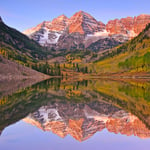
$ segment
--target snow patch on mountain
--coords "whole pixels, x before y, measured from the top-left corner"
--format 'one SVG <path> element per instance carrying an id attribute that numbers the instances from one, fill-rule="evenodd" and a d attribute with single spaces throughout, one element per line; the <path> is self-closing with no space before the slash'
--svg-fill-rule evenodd
<path id="1" fill-rule="evenodd" d="M 128 31 L 127 30 L 127 34 L 128 34 L 130 38 L 135 37 L 139 34 L 136 33 L 132 30 Z"/>
<path id="2" fill-rule="evenodd" d="M 58 42 L 59 38 L 62 34 L 63 33 L 57 32 L 49 32 L 47 29 L 46 31 L 45 29 L 44 34 L 43 33 L 39 40 L 39 44 L 43 46 L 49 44 L 56 44 Z"/>
<path id="3" fill-rule="evenodd" d="M 105 30 L 99 32 L 95 32 L 94 34 L 87 34 L 87 36 L 85 38 L 85 43 L 84 41 L 85 47 L 87 47 L 91 44 L 99 40 L 100 39 L 110 38 L 109 34 L 110 33 Z"/>
<path id="4" fill-rule="evenodd" d="M 100 32 L 96 32 L 95 31 L 94 36 L 101 36 L 106 37 L 110 34 L 109 33 L 107 30 L 104 30 Z"/>
<path id="5" fill-rule="evenodd" d="M 57 109 L 52 108 L 48 108 L 44 106 L 42 107 L 38 110 L 38 111 L 34 113 L 34 116 L 38 117 L 39 120 L 42 120 L 43 123 L 46 123 L 50 121 L 55 121 L 53 120 L 58 121 L 62 121 L 62 119 L 59 114 L 57 110 Z"/>
<path id="6" fill-rule="evenodd" d="M 99 32 L 95 32 L 94 34 L 87 34 L 86 38 L 87 37 L 92 37 L 90 36 L 94 37 L 93 36 L 106 38 L 106 36 L 107 38 L 109 34 L 110 33 L 105 30 Z"/>

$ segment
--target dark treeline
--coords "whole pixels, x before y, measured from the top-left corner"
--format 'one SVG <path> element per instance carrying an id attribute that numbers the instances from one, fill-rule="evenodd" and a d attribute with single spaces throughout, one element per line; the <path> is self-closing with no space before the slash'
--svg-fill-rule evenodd
<path id="1" fill-rule="evenodd" d="M 16 61 L 16 62 L 21 64 L 27 67 L 29 67 L 37 71 L 53 76 L 61 76 L 61 73 L 60 64 L 56 63 L 55 64 L 51 64 L 51 65 L 47 63 L 47 60 L 45 63 L 41 63 L 37 60 L 24 55 L 25 54 L 19 54 L 15 52 L 11 51 L 9 51 L 5 48 L 1 48 L 0 50 L 0 54 L 2 55 L 9 60 Z"/>
<path id="2" fill-rule="evenodd" d="M 55 65 L 50 65 L 47 63 L 43 63 L 45 64 L 39 63 L 40 64 L 36 63 L 34 64 L 31 66 L 29 66 L 33 69 L 46 74 L 53 76 L 61 76 L 62 75 L 61 72 L 60 64 L 58 63 L 53 64 Z"/>

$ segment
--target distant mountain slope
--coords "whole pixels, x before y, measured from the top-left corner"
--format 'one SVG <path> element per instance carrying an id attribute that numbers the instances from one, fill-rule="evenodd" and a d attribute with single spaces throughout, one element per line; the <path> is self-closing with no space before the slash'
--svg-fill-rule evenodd
<path id="1" fill-rule="evenodd" d="M 97 51 L 98 50 L 102 50 L 109 49 L 120 44 L 122 43 L 118 41 L 117 41 L 113 38 L 107 38 L 103 39 L 99 39 L 98 41 L 94 42 L 88 47 L 86 48 L 90 50 L 91 49 L 93 49 Z"/>
<path id="2" fill-rule="evenodd" d="M 49 46 L 49 47 L 57 50 L 62 49 L 80 49 L 82 50 L 87 48 L 93 50 L 102 50 L 100 49 L 102 48 L 98 49 L 100 44 L 103 45 L 103 50 L 116 46 L 113 41 L 110 46 L 105 46 L 105 38 L 106 40 L 106 44 L 108 40 L 112 41 L 112 39 L 117 43 L 123 43 L 132 38 L 138 35 L 145 27 L 149 22 L 150 24 L 150 15 L 145 15 L 145 14 L 137 16 L 138 17 L 129 17 L 120 19 L 110 20 L 106 25 L 100 21 L 98 21 L 88 13 L 82 11 L 78 11 L 80 12 L 75 13 L 72 17 L 68 18 L 64 15 L 62 15 L 56 18 L 51 21 L 45 21 L 35 27 L 34 27 L 23 32 L 25 34 L 36 41 L 41 45 L 45 45 Z M 95 46 L 91 45 L 94 44 Z"/>
<path id="3" fill-rule="evenodd" d="M 105 73 L 130 72 L 132 73 L 137 72 L 150 72 L 150 24 L 148 24 L 144 30 L 136 37 L 128 42 L 122 45 L 108 53 L 108 52 L 101 57 L 100 60 L 95 63 L 94 64 L 93 66 L 98 73 Z"/>
<path id="4" fill-rule="evenodd" d="M 0 47 L 4 49 L 5 48 L 12 51 L 13 52 L 15 52 L 19 54 L 24 54 L 29 57 L 32 58 L 37 59 L 41 59 L 46 56 L 46 55 L 42 47 L 37 43 L 18 31 L 14 29 L 9 27 L 3 22 L 1 18 L 0 19 Z"/>

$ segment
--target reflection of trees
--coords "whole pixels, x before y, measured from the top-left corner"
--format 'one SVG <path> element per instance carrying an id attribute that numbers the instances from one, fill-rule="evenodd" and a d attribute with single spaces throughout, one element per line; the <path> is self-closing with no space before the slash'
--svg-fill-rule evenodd
<path id="1" fill-rule="evenodd" d="M 103 100 L 107 101 L 113 104 L 114 105 L 118 106 L 127 111 L 130 112 L 136 116 L 141 120 L 150 128 L 150 96 L 149 92 L 150 88 L 150 84 L 149 82 L 143 83 L 133 82 L 132 84 L 122 82 L 110 81 L 104 81 L 100 83 L 99 83 L 95 89 L 94 90 L 102 96 L 103 96 Z"/>
<path id="2" fill-rule="evenodd" d="M 57 79 L 52 79 L 44 81 L 22 90 L 20 90 L 10 96 L 4 96 L 0 101 L 0 130 L 9 125 L 25 117 L 29 114 L 37 110 L 42 106 L 50 103 L 54 103 L 57 101 L 64 103 L 68 103 L 85 104 L 89 102 L 93 102 L 91 106 L 95 106 L 93 100 L 100 101 L 105 101 L 111 104 L 121 108 L 135 115 L 139 118 L 149 127 L 150 125 L 149 117 L 150 115 L 149 94 L 150 84 L 146 84 L 145 86 L 136 86 L 119 82 L 114 81 L 112 82 L 108 81 L 94 80 L 85 80 L 73 82 L 64 82 L 59 78 L 55 78 Z M 108 87 L 115 89 L 116 93 L 112 90 L 107 91 Z M 102 88 L 106 90 L 101 91 Z M 123 98 L 126 97 L 126 100 Z"/>
<path id="3" fill-rule="evenodd" d="M 15 93 L 11 95 L 6 96 L 0 99 L 0 122 L 1 122 L 0 126 L 0 130 L 9 125 L 27 116 L 28 114 L 33 112 L 43 105 L 46 105 L 47 103 L 55 101 L 55 99 L 62 100 L 66 100 L 65 97 L 66 96 L 62 94 L 60 89 L 61 85 L 61 80 L 60 78 L 56 78 L 56 79 L 45 80 L 45 81 L 39 83 L 25 89 L 21 90 L 19 90 Z M 79 83 L 74 84 L 79 87 L 80 83 Z M 51 93 L 51 91 L 55 92 L 56 93 Z M 82 84 L 83 85 L 84 84 L 85 85 L 84 81 Z"/>

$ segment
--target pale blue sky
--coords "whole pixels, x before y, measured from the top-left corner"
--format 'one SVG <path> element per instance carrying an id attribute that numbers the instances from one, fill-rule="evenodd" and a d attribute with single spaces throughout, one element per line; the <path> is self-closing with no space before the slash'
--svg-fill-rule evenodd
<path id="1" fill-rule="evenodd" d="M 0 0 L 0 16 L 2 17 L 6 24 L 19 30 L 22 31 L 28 28 L 35 26 L 45 20 L 51 20 L 56 17 L 62 14 L 64 14 L 68 17 L 72 16 L 76 11 L 82 10 L 89 13 L 97 19 L 105 23 L 107 23 L 108 20 L 112 19 L 125 17 L 130 16 L 136 16 L 140 14 L 150 14 L 150 0 Z"/>
<path id="2" fill-rule="evenodd" d="M 79 142 L 69 135 L 64 138 L 64 139 L 51 132 L 45 132 L 35 126 L 33 126 L 22 121 L 20 121 L 4 129 L 0 138 L 0 149 L 3 150 L 149 150 L 150 146 L 150 138 L 145 139 L 141 139 L 136 136 L 128 136 L 119 134 L 115 134 L 107 131 L 106 129 L 99 132 L 98 132 L 91 137 L 89 139 L 82 142 Z"/>

